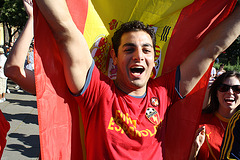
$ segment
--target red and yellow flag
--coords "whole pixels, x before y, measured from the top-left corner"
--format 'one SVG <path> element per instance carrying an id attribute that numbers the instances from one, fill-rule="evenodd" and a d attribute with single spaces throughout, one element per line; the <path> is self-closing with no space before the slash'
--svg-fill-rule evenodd
<path id="1" fill-rule="evenodd" d="M 139 20 L 154 27 L 157 36 L 156 61 L 156 66 L 151 77 L 159 76 L 175 68 L 195 49 L 206 34 L 225 18 L 232 10 L 237 0 L 218 0 L 214 1 L 200 0 L 160 0 L 156 1 L 148 0 L 81 0 L 66 0 L 74 21 L 86 39 L 96 64 L 101 71 L 113 79 L 116 75 L 116 69 L 111 60 L 109 53 L 111 46 L 111 37 L 114 32 L 122 23 L 133 20 Z M 35 72 L 38 110 L 41 153 L 42 159 L 76 159 L 85 158 L 84 134 L 81 119 L 81 115 L 76 102 L 69 92 L 64 77 L 61 59 L 59 55 L 57 46 L 49 27 L 36 6 L 34 6 L 35 25 Z M 202 104 L 209 76 L 208 72 L 189 95 L 189 96 L 173 105 L 168 114 L 166 140 L 166 146 L 165 155 L 166 159 L 188 159 L 188 156 L 198 123 L 200 117 Z"/>

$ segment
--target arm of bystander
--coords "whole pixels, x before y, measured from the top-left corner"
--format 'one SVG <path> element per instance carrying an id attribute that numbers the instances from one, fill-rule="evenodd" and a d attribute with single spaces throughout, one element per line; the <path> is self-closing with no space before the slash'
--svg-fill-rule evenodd
<path id="1" fill-rule="evenodd" d="M 4 69 L 5 75 L 15 82 L 16 83 L 23 89 L 33 94 L 35 94 L 36 93 L 34 72 L 26 69 L 24 67 L 25 60 L 28 52 L 29 47 L 31 43 L 33 36 L 33 12 L 32 1 L 30 0 L 23 0 L 24 5 L 27 13 L 29 17 L 27 22 L 21 34 L 15 43 L 9 55 Z"/>

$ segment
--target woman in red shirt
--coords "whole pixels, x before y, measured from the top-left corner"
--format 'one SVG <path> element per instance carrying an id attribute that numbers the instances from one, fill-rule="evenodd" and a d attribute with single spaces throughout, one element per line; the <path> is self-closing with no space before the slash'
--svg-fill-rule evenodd
<path id="1" fill-rule="evenodd" d="M 210 88 L 209 94 L 210 98 L 210 102 L 208 106 L 203 109 L 200 121 L 199 130 L 198 128 L 196 140 L 193 145 L 192 152 L 190 156 L 190 160 L 195 158 L 201 160 L 212 160 L 219 159 L 222 140 L 229 120 L 236 111 L 240 108 L 239 103 L 240 105 L 240 74 L 236 72 L 231 71 L 229 72 L 225 72 L 214 81 Z"/>

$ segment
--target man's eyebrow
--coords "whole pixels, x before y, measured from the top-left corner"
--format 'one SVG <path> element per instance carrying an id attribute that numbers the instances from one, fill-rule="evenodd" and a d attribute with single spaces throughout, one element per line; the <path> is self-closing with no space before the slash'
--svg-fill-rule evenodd
<path id="1" fill-rule="evenodd" d="M 153 45 L 149 43 L 143 44 L 144 47 L 150 47 L 148 46 L 153 47 Z"/>
<path id="2" fill-rule="evenodd" d="M 136 45 L 133 43 L 126 43 L 122 46 L 124 47 L 133 46 L 135 47 Z"/>
<path id="3" fill-rule="evenodd" d="M 131 46 L 135 47 L 136 45 L 133 43 L 126 43 L 122 46 L 124 47 Z M 141 46 L 145 47 L 153 47 L 152 44 L 148 43 L 146 43 Z"/>

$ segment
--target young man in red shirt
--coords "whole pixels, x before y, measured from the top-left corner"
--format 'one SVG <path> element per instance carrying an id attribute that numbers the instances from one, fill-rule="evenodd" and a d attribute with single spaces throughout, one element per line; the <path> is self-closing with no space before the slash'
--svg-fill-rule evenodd
<path id="1" fill-rule="evenodd" d="M 145 26 L 141 22 L 135 21 L 124 24 L 121 29 L 116 32 L 113 38 L 113 45 L 114 49 L 111 52 L 114 64 L 117 65 L 117 77 L 114 82 L 100 72 L 96 67 L 92 58 L 87 44 L 83 36 L 74 23 L 68 10 L 65 0 L 36 0 L 37 4 L 48 23 L 52 31 L 58 45 L 63 63 L 65 78 L 70 91 L 75 95 L 81 111 L 85 133 L 85 142 L 87 159 L 162 159 L 163 157 L 165 127 L 166 125 L 166 111 L 169 106 L 176 101 L 189 93 L 207 70 L 209 66 L 218 56 L 223 51 L 237 38 L 240 32 L 240 25 L 239 8 L 226 20 L 207 35 L 195 51 L 177 68 L 171 72 L 154 80 L 150 79 L 150 75 L 154 66 L 155 46 L 155 36 L 150 28 Z"/>

